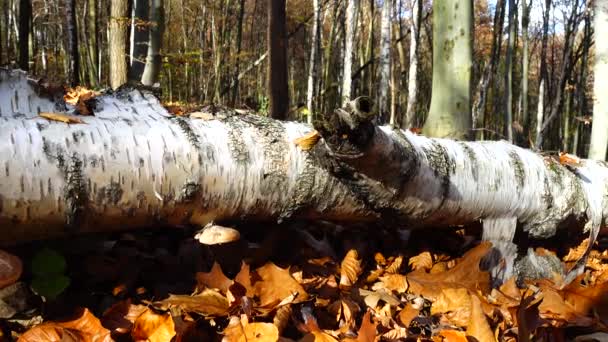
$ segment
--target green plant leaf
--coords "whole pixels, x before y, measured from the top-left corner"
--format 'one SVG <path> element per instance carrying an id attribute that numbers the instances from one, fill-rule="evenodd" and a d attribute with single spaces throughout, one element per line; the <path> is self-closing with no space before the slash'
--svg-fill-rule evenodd
<path id="1" fill-rule="evenodd" d="M 60 294 L 70 285 L 70 280 L 67 276 L 59 274 L 61 275 L 56 275 L 40 277 L 35 277 L 32 281 L 31 285 L 34 291 L 40 295 L 48 299 L 54 299 Z"/>
<path id="2" fill-rule="evenodd" d="M 44 248 L 36 253 L 33 258 L 31 264 L 31 270 L 35 277 L 44 277 L 56 275 L 61 275 L 65 273 L 66 267 L 66 263 L 65 259 L 62 255 L 55 251 L 48 248 Z"/>

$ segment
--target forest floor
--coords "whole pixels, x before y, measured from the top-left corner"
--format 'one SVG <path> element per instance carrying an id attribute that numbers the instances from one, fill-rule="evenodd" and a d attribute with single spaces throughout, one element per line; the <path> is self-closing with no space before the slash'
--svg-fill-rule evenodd
<path id="1" fill-rule="evenodd" d="M 274 226 L 249 224 L 235 227 L 242 233 L 239 241 L 218 245 L 204 245 L 194 238 L 195 231 L 190 228 L 167 227 L 123 233 L 101 234 L 28 244 L 5 250 L 21 258 L 24 271 L 19 282 L 0 290 L 0 341 L 221 341 L 370 341 L 608 341 L 608 254 L 602 237 L 588 261 L 585 273 L 568 286 L 562 286 L 560 277 L 526 282 L 520 289 L 512 278 L 499 289 L 491 289 L 489 274 L 479 268 L 480 260 L 490 248 L 489 243 L 479 242 L 479 229 L 451 229 L 414 231 L 406 243 L 397 233 L 375 227 L 345 229 L 319 222 L 301 222 Z M 557 252 L 566 267 L 575 262 L 586 247 L 584 243 L 576 248 Z M 554 253 L 547 249 L 537 248 L 537 253 Z"/>

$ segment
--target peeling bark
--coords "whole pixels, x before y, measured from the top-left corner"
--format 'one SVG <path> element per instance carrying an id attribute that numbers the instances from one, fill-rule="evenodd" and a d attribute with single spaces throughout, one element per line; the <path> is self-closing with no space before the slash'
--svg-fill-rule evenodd
<path id="1" fill-rule="evenodd" d="M 302 150 L 292 142 L 311 130 L 309 126 L 292 122 L 282 122 L 255 115 L 240 115 L 231 110 L 217 107 L 207 109 L 214 119 L 207 120 L 170 116 L 152 94 L 131 89 L 123 89 L 96 98 L 95 116 L 81 117 L 85 124 L 67 124 L 48 121 L 36 115 L 42 111 L 58 112 L 69 108 L 37 94 L 42 90 L 27 80 L 24 73 L 0 71 L 0 170 L 4 179 L 0 184 L 0 243 L 7 243 L 76 233 L 134 228 L 158 223 L 202 225 L 212 220 L 235 219 L 278 220 L 293 218 L 321 219 L 342 222 L 381 220 L 405 228 L 463 224 L 485 219 L 515 218 L 524 231 L 534 238 L 551 237 L 561 230 L 589 231 L 593 239 L 608 215 L 608 166 L 607 162 L 586 160 L 578 167 L 568 168 L 532 152 L 503 142 L 461 142 L 417 136 L 408 131 L 375 126 L 369 113 L 370 104 L 362 98 L 339 110 L 322 126 L 317 127 L 323 137 L 309 152 Z"/>

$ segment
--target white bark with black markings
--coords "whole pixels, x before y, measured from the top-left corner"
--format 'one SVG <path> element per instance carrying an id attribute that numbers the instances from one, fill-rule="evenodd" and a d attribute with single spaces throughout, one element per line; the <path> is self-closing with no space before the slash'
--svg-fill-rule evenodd
<path id="1" fill-rule="evenodd" d="M 212 120 L 172 117 L 153 95 L 135 90 L 121 90 L 114 94 L 98 97 L 94 116 L 80 117 L 86 123 L 69 125 L 36 117 L 39 111 L 60 112 L 62 106 L 35 93 L 37 89 L 19 72 L 0 71 L 0 190 L 0 242 L 4 243 L 76 233 L 134 228 L 153 224 L 157 222 L 203 224 L 211 220 L 238 219 L 278 220 L 291 217 L 345 222 L 383 220 L 408 228 L 467 223 L 482 219 L 515 218 L 532 237 L 550 237 L 560 229 L 587 228 L 593 238 L 608 215 L 608 164 L 600 161 L 583 161 L 580 167 L 567 168 L 552 160 L 504 142 L 460 142 L 444 139 L 430 139 L 404 131 L 372 125 L 368 113 L 350 108 L 352 115 L 340 109 L 325 127 L 318 127 L 324 138 L 310 152 L 302 150 L 292 142 L 311 130 L 309 126 L 291 122 L 282 122 L 255 115 L 239 115 L 230 110 L 218 108 Z"/>

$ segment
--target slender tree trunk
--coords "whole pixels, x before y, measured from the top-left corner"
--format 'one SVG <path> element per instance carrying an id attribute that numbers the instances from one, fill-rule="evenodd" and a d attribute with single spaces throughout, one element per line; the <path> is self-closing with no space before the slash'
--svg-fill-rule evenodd
<path id="1" fill-rule="evenodd" d="M 142 84 L 148 86 L 153 86 L 158 83 L 162 62 L 160 53 L 164 29 L 164 8 L 163 4 L 164 0 L 150 0 L 150 9 L 149 16 L 151 24 L 149 30 L 149 42 L 145 66 L 141 80 Z"/>
<path id="2" fill-rule="evenodd" d="M 529 44 L 528 29 L 530 17 L 530 11 L 532 4 L 532 0 L 520 0 L 522 4 L 522 78 L 521 82 L 522 100 L 522 123 L 524 130 L 525 144 L 527 145 L 530 139 L 530 127 L 531 123 L 528 106 L 529 80 Z"/>
<path id="3" fill-rule="evenodd" d="M 587 98 L 586 94 L 587 76 L 587 64 L 591 42 L 593 37 L 591 18 L 590 12 L 587 12 L 584 19 L 585 23 L 584 27 L 583 48 L 578 79 L 578 87 L 576 88 L 577 116 L 583 118 L 587 113 Z M 583 152 L 579 153 L 579 146 L 580 134 L 584 126 L 577 120 L 576 123 L 576 128 L 573 146 L 573 152 L 577 155 L 583 155 Z"/>
<path id="4" fill-rule="evenodd" d="M 88 65 L 89 81 L 93 87 L 97 86 L 99 81 L 98 74 L 98 66 L 99 62 L 98 57 L 98 31 L 97 19 L 98 21 L 97 12 L 97 0 L 87 0 L 85 23 L 85 28 L 87 37 L 86 46 L 88 50 L 88 56 L 87 61 Z"/>
<path id="5" fill-rule="evenodd" d="M 68 37 L 68 55 L 69 60 L 68 77 L 69 83 L 74 86 L 80 83 L 80 62 L 78 47 L 78 32 L 76 18 L 76 0 L 66 0 L 66 6 L 67 24 L 66 30 Z"/>
<path id="6" fill-rule="evenodd" d="M 379 116 L 382 123 L 386 123 L 389 116 L 389 108 L 390 110 L 388 99 L 390 78 L 391 62 L 391 16 L 392 0 L 383 0 L 381 19 L 380 40 L 379 65 L 378 99 L 378 106 Z"/>
<path id="7" fill-rule="evenodd" d="M 32 13 L 31 0 L 19 0 L 19 66 L 21 69 L 26 71 L 29 70 L 29 40 L 31 19 Z"/>
<path id="8" fill-rule="evenodd" d="M 470 135 L 471 123 L 471 105 L 472 41 L 473 9 L 471 0 L 434 0 L 433 5 L 433 76 L 431 105 L 428 117 L 423 129 L 424 135 L 436 137 L 451 137 L 459 139 L 465 139 Z"/>
<path id="9" fill-rule="evenodd" d="M 313 0 L 313 23 L 311 35 L 311 47 L 309 63 L 307 91 L 307 108 L 308 110 L 307 123 L 312 124 L 315 111 L 314 100 L 317 95 L 318 75 L 318 70 L 320 66 L 320 30 L 321 26 L 320 15 L 320 0 Z"/>
<path id="10" fill-rule="evenodd" d="M 420 30 L 421 10 L 422 4 L 421 0 L 411 0 L 412 6 L 410 42 L 409 59 L 408 84 L 407 106 L 405 122 L 403 128 L 411 128 L 413 125 L 417 102 L 417 80 L 418 58 L 418 46 L 420 34 Z"/>
<path id="11" fill-rule="evenodd" d="M 126 29 L 127 11 L 128 7 L 127 0 L 111 0 L 111 9 L 109 21 L 109 58 L 110 80 L 110 85 L 114 90 L 127 82 L 127 60 L 125 55 L 126 43 Z"/>
<path id="12" fill-rule="evenodd" d="M 545 0 L 545 5 L 543 15 L 543 25 L 541 43 L 540 66 L 539 88 L 538 95 L 537 115 L 536 116 L 537 119 L 535 136 L 536 140 L 535 144 L 538 145 L 538 143 L 541 132 L 545 109 L 545 93 L 548 79 L 547 62 L 546 60 L 547 56 L 548 34 L 550 12 L 551 6 L 551 0 Z"/>
<path id="13" fill-rule="evenodd" d="M 355 32 L 357 25 L 357 15 L 359 11 L 359 0 L 348 0 L 345 16 L 345 38 L 342 81 L 342 104 L 344 105 L 350 101 L 352 94 L 352 70 L 355 39 Z"/>
<path id="14" fill-rule="evenodd" d="M 133 0 L 131 19 L 131 27 L 129 55 L 129 79 L 135 81 L 139 81 L 141 80 L 146 62 L 146 55 L 149 48 L 149 39 L 150 37 L 148 25 L 152 18 L 149 18 L 150 6 L 150 0 Z"/>
<path id="15" fill-rule="evenodd" d="M 608 100 L 606 97 L 608 90 L 608 42 L 606 38 L 608 35 L 608 2 L 604 0 L 595 0 L 595 54 L 594 77 L 594 96 L 593 117 L 591 138 L 589 154 L 589 158 L 599 160 L 605 160 L 608 146 Z"/>
<path id="16" fill-rule="evenodd" d="M 232 88 L 231 105 L 234 106 L 236 102 L 239 90 L 239 81 L 240 63 L 241 59 L 240 58 L 242 46 L 242 35 L 244 18 L 245 10 L 245 0 L 240 0 L 239 5 L 239 10 L 237 28 L 237 38 L 236 36 L 237 53 L 235 63 L 234 80 L 233 78 L 234 85 L 231 85 Z"/>
<path id="17" fill-rule="evenodd" d="M 268 11 L 268 49 L 269 53 L 268 74 L 268 91 L 270 106 L 270 117 L 277 119 L 286 119 L 288 114 L 289 108 L 288 68 L 287 55 L 286 13 L 285 8 L 286 0 L 269 0 Z"/>
<path id="18" fill-rule="evenodd" d="M 513 124 L 512 126 L 513 118 L 513 85 L 512 81 L 513 71 L 513 57 L 515 45 L 515 37 L 516 33 L 515 26 L 516 28 L 515 14 L 517 9 L 514 0 L 509 0 L 508 24 L 509 28 L 508 37 L 508 42 L 506 54 L 505 69 L 506 69 L 505 76 L 505 90 L 504 111 L 505 129 L 504 134 L 509 142 L 513 143 Z"/>

